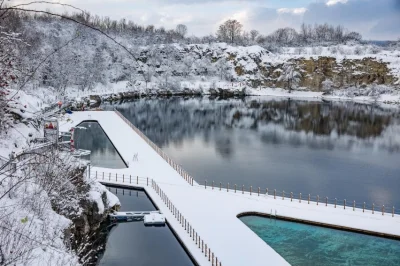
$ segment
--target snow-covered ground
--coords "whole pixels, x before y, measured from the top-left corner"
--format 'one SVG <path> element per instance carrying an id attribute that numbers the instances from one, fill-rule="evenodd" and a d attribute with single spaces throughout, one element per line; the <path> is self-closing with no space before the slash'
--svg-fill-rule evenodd
<path id="1" fill-rule="evenodd" d="M 66 245 L 65 232 L 71 225 L 72 221 L 54 211 L 54 204 L 74 208 L 77 216 L 82 211 L 78 203 L 66 197 L 64 202 L 52 202 L 58 196 L 56 192 L 61 187 L 53 188 L 54 194 L 48 193 L 44 186 L 49 185 L 43 183 L 40 166 L 28 172 L 23 166 L 26 162 L 22 161 L 17 164 L 17 171 L 11 177 L 8 171 L 0 170 L 0 247 L 4 261 L 16 265 L 79 265 L 79 257 Z M 41 144 L 35 144 L 30 141 L 37 137 L 43 137 L 43 126 L 38 125 L 35 118 L 40 117 L 44 108 L 55 103 L 56 97 L 48 89 L 36 90 L 35 94 L 12 90 L 7 90 L 8 109 L 21 117 L 21 123 L 7 115 L 4 123 L 8 123 L 0 136 L 0 167 L 8 160 L 11 152 L 18 153 L 22 151 L 36 147 Z M 102 185 L 96 181 L 87 179 L 83 182 L 91 186 L 86 196 L 93 202 L 97 203 L 101 213 L 107 208 L 119 204 L 119 200 Z M 63 165 L 77 166 L 81 166 L 80 162 L 75 160 L 67 154 L 59 154 Z M 65 176 L 59 176 L 59 180 L 64 180 L 62 186 L 74 190 Z M 103 204 L 101 196 L 105 192 L 107 196 L 107 207 Z M 67 175 L 55 166 L 54 171 L 60 171 L 59 175 Z M 68 195 L 73 198 L 77 195 Z"/>
<path id="2" fill-rule="evenodd" d="M 287 265 L 286 261 L 237 218 L 240 213 L 255 212 L 282 216 L 336 226 L 392 235 L 400 237 L 400 216 L 396 214 L 392 217 L 391 208 L 387 208 L 384 216 L 380 211 L 380 207 L 376 206 L 375 213 L 357 208 L 355 209 L 347 206 L 344 210 L 342 203 L 338 203 L 337 209 L 331 203 L 326 207 L 322 198 L 318 205 L 314 202 L 308 203 L 304 194 L 301 204 L 298 200 L 298 194 L 292 202 L 287 193 L 284 201 L 280 193 L 275 199 L 270 190 L 268 197 L 263 189 L 258 196 L 257 188 L 253 188 L 253 193 L 246 192 L 242 194 L 240 187 L 235 194 L 232 183 L 228 192 L 226 187 L 210 189 L 210 182 L 206 190 L 203 184 L 196 183 L 192 186 L 137 134 L 115 112 L 76 112 L 71 115 L 67 115 L 61 125 L 63 130 L 67 130 L 85 120 L 94 120 L 98 121 L 125 161 L 129 163 L 129 168 L 121 169 L 115 169 L 93 168 L 92 174 L 105 183 L 139 187 L 143 187 L 158 207 L 166 216 L 168 222 L 200 265 L 207 265 L 211 264 L 190 236 L 164 203 L 162 199 L 151 186 L 151 181 L 154 180 L 179 212 L 186 219 L 223 265 L 263 265 L 267 262 L 273 265 Z M 134 183 L 139 175 L 139 184 Z M 138 160 L 133 159 L 136 152 Z M 147 186 L 147 177 L 150 181 Z"/>

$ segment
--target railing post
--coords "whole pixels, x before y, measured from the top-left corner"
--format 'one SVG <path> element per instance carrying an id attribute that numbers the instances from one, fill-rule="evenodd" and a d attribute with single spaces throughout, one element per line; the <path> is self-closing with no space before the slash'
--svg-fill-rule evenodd
<path id="1" fill-rule="evenodd" d="M 268 196 L 268 188 L 266 188 L 266 196 Z"/>
<path id="2" fill-rule="evenodd" d="M 207 181 L 205 179 L 205 190 L 207 187 Z"/>
<path id="3" fill-rule="evenodd" d="M 260 187 L 258 187 L 258 196 L 260 196 Z"/>
<path id="4" fill-rule="evenodd" d="M 244 194 L 244 185 L 242 185 L 242 194 Z"/>
<path id="5" fill-rule="evenodd" d="M 227 184 L 227 192 L 229 192 L 229 181 Z"/>
<path id="6" fill-rule="evenodd" d="M 335 198 L 335 207 L 334 205 L 335 209 L 337 205 L 337 198 Z"/>
<path id="7" fill-rule="evenodd" d="M 212 190 L 214 190 L 214 181 L 212 181 Z"/>
<path id="8" fill-rule="evenodd" d="M 355 211 L 355 199 L 353 202 L 353 211 Z"/>
<path id="9" fill-rule="evenodd" d="M 319 195 L 317 195 L 317 205 L 319 205 Z"/>
<path id="10" fill-rule="evenodd" d="M 116 174 L 116 183 L 117 181 L 117 172 Z"/>
<path id="11" fill-rule="evenodd" d="M 252 195 L 252 186 L 250 186 L 250 195 Z"/>
<path id="12" fill-rule="evenodd" d="M 372 205 L 372 214 L 374 214 L 374 202 Z"/>
<path id="13" fill-rule="evenodd" d="M 344 210 L 346 207 L 346 199 L 344 199 Z"/>
<path id="14" fill-rule="evenodd" d="M 301 194 L 300 192 L 299 195 L 299 203 L 301 203 L 301 198 L 302 200 Z"/>
<path id="15" fill-rule="evenodd" d="M 212 253 L 212 266 L 214 266 L 214 253 Z"/>
<path id="16" fill-rule="evenodd" d="M 274 189 L 274 199 L 276 199 L 276 189 Z"/>
<path id="17" fill-rule="evenodd" d="M 220 186 L 219 187 L 221 192 L 222 183 L 220 181 Z"/>
<path id="18" fill-rule="evenodd" d="M 137 184 L 139 184 L 138 177 L 137 175 Z"/>
<path id="19" fill-rule="evenodd" d="M 384 216 L 385 206 L 383 204 L 382 209 L 382 216 Z"/>
<path id="20" fill-rule="evenodd" d="M 293 192 L 291 192 L 291 203 L 293 200 Z"/>
<path id="21" fill-rule="evenodd" d="M 363 214 L 365 211 L 365 205 L 366 205 L 364 201 L 363 206 Z"/>
<path id="22" fill-rule="evenodd" d="M 237 187 L 236 183 L 234 186 L 236 188 L 234 189 L 235 191 L 236 194 Z"/>
<path id="23" fill-rule="evenodd" d="M 205 244 L 205 257 L 207 257 L 207 244 Z"/>
<path id="24" fill-rule="evenodd" d="M 202 244 L 201 247 L 202 245 L 202 253 L 204 253 L 204 242 L 205 241 L 201 240 Z"/>
<path id="25" fill-rule="evenodd" d="M 394 217 L 394 213 L 395 207 L 393 205 L 392 212 L 392 217 Z"/>
<path id="26" fill-rule="evenodd" d="M 284 200 L 285 196 L 285 192 L 283 190 L 282 192 L 282 200 Z"/>
<path id="27" fill-rule="evenodd" d="M 131 182 L 131 174 L 130 176 L 130 184 Z"/>
<path id="28" fill-rule="evenodd" d="M 308 196 L 308 204 L 310 204 L 310 193 Z"/>

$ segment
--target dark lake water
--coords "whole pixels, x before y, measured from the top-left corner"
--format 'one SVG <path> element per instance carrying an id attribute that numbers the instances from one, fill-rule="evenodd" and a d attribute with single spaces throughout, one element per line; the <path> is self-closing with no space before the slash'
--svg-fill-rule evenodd
<path id="1" fill-rule="evenodd" d="M 109 266 L 113 265 L 117 266 L 129 266 L 133 265 L 144 266 L 152 265 L 157 266 L 172 265 L 183 266 L 194 265 L 182 247 L 171 231 L 168 226 L 162 227 L 145 227 L 143 222 L 131 222 L 129 223 L 120 223 L 112 229 L 108 238 L 105 254 L 101 259 L 99 265 Z M 127 189 L 109 187 L 110 191 L 117 195 L 122 205 L 121 211 L 154 211 L 156 209 L 143 191 L 138 191 Z"/>
<path id="2" fill-rule="evenodd" d="M 145 227 L 143 222 L 134 222 L 132 223 L 121 223 L 116 226 L 109 232 L 106 246 L 106 250 L 99 262 L 99 265 L 110 266 L 153 265 L 157 266 L 172 265 L 182 266 L 193 265 L 189 257 L 168 226 L 162 227 Z M 126 167 L 120 156 L 100 126 L 97 122 L 85 122 L 80 125 L 82 128 L 76 130 L 75 135 L 75 140 L 76 148 L 91 150 L 91 163 L 95 166 L 117 169 Z M 121 211 L 154 211 L 156 208 L 144 192 L 128 189 L 109 187 L 108 189 L 118 197 L 121 203 Z"/>
<path id="3" fill-rule="evenodd" d="M 118 153 L 99 124 L 96 122 L 84 122 L 79 125 L 80 127 L 75 130 L 74 140 L 76 148 L 80 149 L 89 150 L 91 151 L 90 159 L 93 166 L 105 167 L 106 168 L 117 169 L 126 168 L 126 166 Z"/>
<path id="4" fill-rule="evenodd" d="M 400 207 L 400 197 L 398 191 L 400 187 L 400 110 L 348 102 L 318 102 L 283 99 L 253 98 L 222 100 L 202 98 L 159 98 L 157 99 L 141 99 L 126 103 L 102 106 L 110 109 L 115 107 L 127 118 L 195 177 L 197 182 L 204 184 L 204 180 L 241 185 L 266 188 L 298 194 L 327 197 L 332 201 L 335 197 L 340 201 L 346 199 L 350 206 L 355 199 L 357 206 L 361 206 L 364 201 L 370 209 L 373 202 L 377 206 L 385 205 L 390 212 L 393 205 Z"/>

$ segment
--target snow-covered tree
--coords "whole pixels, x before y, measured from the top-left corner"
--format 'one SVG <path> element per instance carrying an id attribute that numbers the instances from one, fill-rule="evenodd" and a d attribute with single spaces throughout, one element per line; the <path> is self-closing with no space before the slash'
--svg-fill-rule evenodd
<path id="1" fill-rule="evenodd" d="M 259 32 L 256 30 L 251 30 L 250 32 L 250 36 L 252 41 L 255 42 L 256 38 L 259 36 Z"/>
<path id="2" fill-rule="evenodd" d="M 334 84 L 332 80 L 328 79 L 325 79 L 322 83 L 322 90 L 326 93 L 332 92 L 331 91 Z"/>
<path id="3" fill-rule="evenodd" d="M 8 109 L 9 105 L 12 100 L 12 96 L 9 90 L 14 83 L 15 85 L 19 77 L 19 73 L 21 73 L 18 68 L 19 63 L 17 50 L 16 47 L 18 42 L 21 42 L 20 35 L 12 32 L 7 31 L 4 27 L 0 27 L 0 132 L 4 129 L 8 128 L 12 122 L 8 113 Z"/>
<path id="4" fill-rule="evenodd" d="M 217 61 L 215 65 L 219 75 L 220 79 L 223 80 L 227 78 L 229 73 L 230 65 L 229 67 L 228 61 L 224 56 Z"/>
<path id="5" fill-rule="evenodd" d="M 295 69 L 295 65 L 293 63 L 289 62 L 288 62 L 283 65 L 283 66 L 281 74 L 277 81 L 280 81 L 285 82 L 289 91 L 289 93 L 295 88 L 298 86 L 301 80 L 301 74 Z"/>

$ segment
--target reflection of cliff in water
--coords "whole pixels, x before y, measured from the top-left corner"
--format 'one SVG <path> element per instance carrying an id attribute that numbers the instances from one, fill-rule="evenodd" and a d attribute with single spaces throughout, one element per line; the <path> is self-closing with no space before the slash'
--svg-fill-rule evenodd
<path id="1" fill-rule="evenodd" d="M 91 150 L 91 161 L 93 166 L 97 166 L 116 169 L 122 168 L 126 168 L 125 164 L 118 153 L 110 140 L 101 127 L 97 122 L 84 122 L 80 124 L 80 128 L 75 129 L 75 145 L 77 149 Z"/>
<path id="2" fill-rule="evenodd" d="M 287 100 L 289 99 L 264 100 L 249 98 L 242 100 L 212 100 L 205 98 L 190 99 L 176 98 L 166 99 L 142 99 L 116 106 L 124 115 L 137 126 L 151 139 L 161 146 L 165 145 L 171 141 L 178 145 L 182 139 L 192 138 L 196 135 L 201 134 L 207 143 L 210 135 L 221 130 L 240 128 L 249 129 L 259 133 L 263 141 L 276 144 L 285 143 L 296 146 L 306 145 L 314 149 L 332 149 L 338 147 L 348 149 L 360 146 L 383 149 L 393 152 L 400 152 L 400 112 L 394 109 L 387 109 L 375 106 L 349 102 L 316 102 Z M 224 138 L 220 141 L 229 142 L 229 133 L 224 132 Z M 226 145 L 222 145 L 226 148 L 220 151 L 227 156 Z"/>

